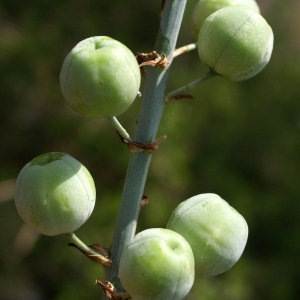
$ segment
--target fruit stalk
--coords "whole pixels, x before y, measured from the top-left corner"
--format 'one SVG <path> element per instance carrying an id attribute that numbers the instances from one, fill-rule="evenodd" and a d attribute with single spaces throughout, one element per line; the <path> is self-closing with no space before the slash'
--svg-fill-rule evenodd
<path id="1" fill-rule="evenodd" d="M 212 69 L 205 74 L 199 78 L 188 84 L 171 92 L 167 93 L 165 101 L 167 102 L 173 97 L 178 95 L 187 94 L 189 93 L 189 91 L 195 88 L 201 83 L 209 79 L 218 75 L 219 74 L 215 73 Z"/>
<path id="2" fill-rule="evenodd" d="M 88 246 L 83 242 L 72 232 L 71 232 L 69 233 L 64 234 L 69 240 L 72 243 L 78 247 L 78 249 L 79 249 L 84 252 L 91 255 L 102 255 Z"/>
<path id="3" fill-rule="evenodd" d="M 131 141 L 132 140 L 130 136 L 125 129 L 124 129 L 115 116 L 111 117 L 107 117 L 110 122 L 123 138 L 129 141 Z"/>
<path id="4" fill-rule="evenodd" d="M 176 49 L 173 53 L 173 59 L 178 56 L 185 53 L 189 52 L 196 49 L 197 48 L 197 44 L 196 43 L 193 43 L 186 45 Z"/>
<path id="5" fill-rule="evenodd" d="M 151 160 L 152 154 L 146 150 L 132 155 L 129 162 L 115 230 L 111 251 L 112 264 L 106 271 L 106 280 L 111 281 L 118 277 L 119 262 L 124 247 L 131 241 L 135 234 L 137 221 L 140 209 L 140 205 L 143 193 L 149 165 Z M 141 143 L 152 143 L 155 139 L 165 104 L 164 101 L 165 87 L 171 63 L 165 68 L 165 69 L 158 67 L 148 68 L 147 74 L 140 113 L 138 119 L 137 127 L 134 140 Z M 165 4 L 155 45 L 155 49 L 160 55 L 165 54 L 169 62 L 171 62 L 181 23 L 185 7 L 186 0 L 167 0 Z M 107 299 L 105 295 L 102 299 Z"/>

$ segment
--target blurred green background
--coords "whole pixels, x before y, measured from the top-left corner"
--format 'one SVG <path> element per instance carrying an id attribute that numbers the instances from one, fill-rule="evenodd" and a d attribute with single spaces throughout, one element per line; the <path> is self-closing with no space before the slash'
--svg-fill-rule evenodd
<path id="1" fill-rule="evenodd" d="M 247 220 L 249 227 L 249 239 L 242 258 L 231 270 L 219 276 L 204 278 L 197 277 L 193 289 L 186 299 L 205 300 L 299 299 L 300 293 L 300 72 L 300 0 L 258 0 L 262 14 L 273 28 L 275 39 L 273 55 L 269 64 L 259 75 L 245 82 L 233 83 L 220 78 L 214 78 L 191 92 L 195 99 L 170 102 L 166 107 L 158 135 L 166 134 L 168 138 L 154 154 L 145 191 L 151 202 L 141 211 L 138 227 L 139 231 L 152 227 L 164 227 L 171 212 L 180 202 L 197 194 L 210 192 L 218 194 L 238 210 Z M 160 1 L 42 0 L 15 1 L 1 0 L 0 7 L 0 300 L 21 300 L 100 299 L 101 289 L 95 285 L 95 279 L 104 279 L 101 267 L 91 262 L 73 248 L 67 246 L 67 241 L 64 236 L 50 237 L 37 235 L 24 224 L 16 212 L 13 200 L 14 181 L 22 167 L 37 155 L 51 151 L 66 152 L 82 162 L 93 175 L 97 189 L 97 202 L 93 215 L 76 233 L 88 244 L 98 243 L 109 246 L 111 242 L 127 165 L 130 155 L 107 120 L 89 120 L 71 110 L 61 95 L 58 78 L 61 65 L 68 52 L 82 39 L 97 35 L 108 35 L 127 45 L 134 52 L 152 52 L 159 21 Z M 207 70 L 194 51 L 177 58 L 173 64 L 167 89 L 171 91 L 203 75 Z M 191 12 L 197 1 L 189 0 L 178 40 L 178 47 L 193 41 L 190 28 Z M 134 134 L 141 99 L 137 99 L 130 109 L 118 118 L 130 134 Z"/>

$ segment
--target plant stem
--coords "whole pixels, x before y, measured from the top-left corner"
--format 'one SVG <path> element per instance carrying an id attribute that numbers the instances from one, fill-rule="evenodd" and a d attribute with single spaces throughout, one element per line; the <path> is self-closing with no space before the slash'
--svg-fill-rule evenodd
<path id="1" fill-rule="evenodd" d="M 213 77 L 219 75 L 212 70 L 210 70 L 210 71 L 201 77 L 190 83 L 176 90 L 171 92 L 166 95 L 166 102 L 172 98 L 173 97 L 177 95 L 187 94 L 190 90 L 195 88 L 196 87 L 201 83 Z"/>
<path id="2" fill-rule="evenodd" d="M 111 250 L 112 265 L 106 270 L 106 280 L 110 281 L 118 277 L 119 262 L 124 247 L 131 241 L 135 234 L 138 216 L 148 170 L 152 155 L 150 152 L 142 151 L 132 155 L 129 162 L 120 206 Z M 161 117 L 165 106 L 164 101 L 165 87 L 171 63 L 169 65 L 164 69 L 157 67 L 150 68 L 147 73 L 141 108 L 138 119 L 137 128 L 134 140 L 143 143 L 150 143 L 155 140 Z M 186 0 L 166 0 L 164 10 L 161 20 L 160 27 L 154 48 L 160 55 L 165 54 L 170 62 L 172 61 L 173 54 L 185 7 Z M 107 299 L 105 295 L 102 299 Z"/>
<path id="3" fill-rule="evenodd" d="M 192 43 L 187 45 L 186 45 L 176 49 L 175 50 L 173 53 L 173 59 L 178 56 L 184 53 L 186 53 L 193 50 L 197 48 L 197 44 L 196 43 Z"/>
<path id="4" fill-rule="evenodd" d="M 83 242 L 72 232 L 68 233 L 66 233 L 65 236 L 69 239 L 71 243 L 75 244 L 78 248 L 87 253 L 93 255 L 101 255 L 96 251 L 89 247 Z"/>
<path id="5" fill-rule="evenodd" d="M 107 118 L 111 123 L 114 127 L 120 134 L 123 138 L 129 141 L 133 141 L 132 140 L 128 133 L 127 132 L 119 122 L 115 116 L 111 117 L 107 117 Z"/>

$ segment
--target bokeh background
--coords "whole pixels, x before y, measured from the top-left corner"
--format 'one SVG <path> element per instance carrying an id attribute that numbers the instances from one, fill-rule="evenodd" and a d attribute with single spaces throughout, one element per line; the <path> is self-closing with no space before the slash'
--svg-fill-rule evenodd
<path id="1" fill-rule="evenodd" d="M 300 0 L 258 0 L 262 14 L 272 27 L 275 35 L 274 51 L 270 63 L 259 75 L 245 82 L 233 83 L 220 78 L 214 78 L 191 92 L 195 99 L 170 102 L 166 107 L 158 135 L 166 134 L 168 138 L 154 154 L 145 191 L 151 201 L 141 212 L 137 231 L 153 227 L 164 227 L 172 210 L 182 201 L 197 194 L 210 192 L 219 194 L 245 217 L 249 226 L 249 239 L 242 258 L 231 270 L 219 276 L 203 278 L 197 276 L 193 289 L 186 299 L 195 300 L 255 300 L 259 299 L 284 300 L 299 299 L 300 295 L 300 41 Z M 108 35 L 126 44 L 134 53 L 152 51 L 159 22 L 160 1 L 42 0 L 15 1 L 1 0 L 0 5 L 0 300 L 21 300 L 100 299 L 101 289 L 95 285 L 95 278 L 103 279 L 103 270 L 68 245 L 65 236 L 49 237 L 37 235 L 23 223 L 15 209 L 13 195 L 15 179 L 23 166 L 37 155 L 51 151 L 66 152 L 82 162 L 93 175 L 97 189 L 97 203 L 92 216 L 76 233 L 88 244 L 99 243 L 109 247 L 111 242 L 127 165 L 130 155 L 107 120 L 86 119 L 70 109 L 61 95 L 58 78 L 61 65 L 68 52 L 82 39 L 97 35 Z M 194 51 L 177 58 L 173 64 L 167 89 L 171 91 L 203 75 L 207 70 Z M 193 41 L 190 26 L 191 12 L 197 1 L 189 0 L 178 40 L 178 47 Z M 137 99 L 130 109 L 118 118 L 130 134 L 134 134 L 141 99 Z"/>

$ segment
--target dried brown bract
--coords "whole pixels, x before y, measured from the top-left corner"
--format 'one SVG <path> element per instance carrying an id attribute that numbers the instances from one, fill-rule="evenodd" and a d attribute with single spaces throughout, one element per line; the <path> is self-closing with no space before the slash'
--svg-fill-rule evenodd
<path id="1" fill-rule="evenodd" d="M 164 9 L 165 1 L 166 0 L 162 0 L 162 2 L 159 16 L 162 17 Z"/>
<path id="2" fill-rule="evenodd" d="M 99 280 L 97 278 L 95 283 L 101 287 L 105 293 L 105 294 L 109 299 L 120 300 L 126 300 L 131 299 L 131 296 L 126 292 L 117 292 L 113 284 L 108 281 L 105 281 L 105 283 L 103 283 Z"/>
<path id="3" fill-rule="evenodd" d="M 165 103 L 167 104 L 170 100 L 175 99 L 173 100 L 186 99 L 193 99 L 195 98 L 191 95 L 187 94 L 183 94 L 181 95 L 177 95 L 169 97 L 167 95 L 165 98 Z"/>
<path id="4" fill-rule="evenodd" d="M 155 51 L 151 51 L 153 52 L 147 53 L 138 52 L 136 56 L 137 61 L 140 67 L 147 66 L 158 66 L 164 68 L 166 68 L 169 63 L 169 62 L 167 59 L 165 54 L 160 55 Z"/>
<path id="5" fill-rule="evenodd" d="M 104 254 L 91 254 L 84 251 L 78 247 L 74 244 L 73 243 L 69 243 L 68 245 L 74 247 L 80 251 L 87 257 L 94 262 L 97 263 L 101 264 L 104 267 L 109 267 L 112 261 L 108 258 L 108 250 L 102 246 L 95 244 L 89 247 L 96 251 L 103 253 Z"/>
<path id="6" fill-rule="evenodd" d="M 165 135 L 159 138 L 152 143 L 145 144 L 138 142 L 133 141 L 129 141 L 123 138 L 117 130 L 115 129 L 122 142 L 126 144 L 130 152 L 140 152 L 144 150 L 150 151 L 151 152 L 157 149 L 158 149 L 158 144 L 160 143 L 168 137 Z"/>
<path id="7" fill-rule="evenodd" d="M 141 202 L 141 207 L 143 207 L 149 203 L 149 198 L 147 196 L 143 195 Z"/>

